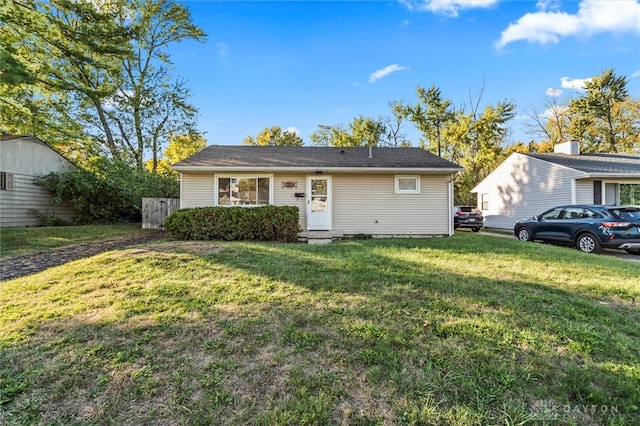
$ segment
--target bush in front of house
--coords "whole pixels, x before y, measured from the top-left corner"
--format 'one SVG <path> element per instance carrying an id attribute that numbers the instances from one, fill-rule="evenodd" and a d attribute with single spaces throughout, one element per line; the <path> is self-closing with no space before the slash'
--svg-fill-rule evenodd
<path id="1" fill-rule="evenodd" d="M 115 223 L 119 221 L 140 221 L 142 198 L 179 198 L 179 185 L 174 176 L 154 174 L 144 169 L 138 168 L 114 159 L 94 158 L 86 162 L 83 166 L 67 172 L 53 173 L 37 178 L 35 183 L 52 192 L 54 203 L 69 202 L 78 213 L 75 219 L 75 224 L 102 224 Z"/>
<path id="2" fill-rule="evenodd" d="M 294 206 L 261 206 L 252 208 L 240 207 L 202 207 L 177 210 L 167 217 L 164 223 L 164 227 L 172 238 L 183 240 L 237 240 L 295 242 L 297 237 L 299 218 L 299 209 Z"/>

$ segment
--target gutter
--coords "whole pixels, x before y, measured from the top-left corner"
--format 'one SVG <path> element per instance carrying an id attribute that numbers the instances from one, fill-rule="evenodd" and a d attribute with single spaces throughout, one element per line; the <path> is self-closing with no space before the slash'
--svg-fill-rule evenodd
<path id="1" fill-rule="evenodd" d="M 625 174 L 617 173 L 589 173 L 584 177 L 593 178 L 606 178 L 629 179 L 640 179 L 640 169 L 637 173 L 623 173 Z"/>
<path id="2" fill-rule="evenodd" d="M 197 173 L 206 173 L 253 172 L 282 172 L 289 173 L 293 172 L 306 173 L 314 173 L 319 172 L 328 173 L 373 173 L 371 172 L 398 173 L 441 174 L 455 174 L 463 170 L 462 168 L 410 168 L 388 167 L 324 167 L 320 166 L 316 167 L 311 166 L 301 167 L 260 167 L 256 166 L 246 167 L 235 167 L 231 166 L 225 167 L 197 166 L 174 166 L 172 169 L 182 173 L 188 172 Z"/>

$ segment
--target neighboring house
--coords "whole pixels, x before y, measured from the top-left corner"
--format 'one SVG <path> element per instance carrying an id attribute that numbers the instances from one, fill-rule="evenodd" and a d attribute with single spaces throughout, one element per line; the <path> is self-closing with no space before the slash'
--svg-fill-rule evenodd
<path id="1" fill-rule="evenodd" d="M 47 190 L 33 183 L 36 177 L 48 174 L 52 172 L 62 172 L 70 170 L 75 166 L 35 136 L 16 137 L 2 136 L 0 140 L 0 226 L 4 227 L 23 226 L 35 226 L 40 225 L 39 217 L 35 212 L 68 221 L 72 220 L 76 213 L 67 203 L 52 205 L 52 196 Z"/>
<path id="2" fill-rule="evenodd" d="M 517 220 L 537 215 L 557 205 L 569 204 L 624 205 L 640 205 L 640 156 L 631 154 L 580 154 L 578 141 L 572 141 L 557 145 L 554 153 L 527 154 L 515 153 L 510 156 L 471 191 L 477 193 L 478 206 L 482 211 L 485 218 L 485 227 L 512 229 Z"/>
<path id="3" fill-rule="evenodd" d="M 378 237 L 397 236 L 453 235 L 452 217 L 453 179 L 462 168 L 419 148 L 306 147 L 252 146 L 227 146 L 213 145 L 174 165 L 173 169 L 180 172 L 181 208 L 215 206 L 291 205 L 299 208 L 301 229 L 307 231 L 333 231 L 349 235 L 365 234 Z"/>

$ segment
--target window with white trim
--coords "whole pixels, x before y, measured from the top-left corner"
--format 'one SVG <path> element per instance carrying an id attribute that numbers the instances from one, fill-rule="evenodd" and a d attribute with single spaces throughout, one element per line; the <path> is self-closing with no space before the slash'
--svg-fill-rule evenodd
<path id="1" fill-rule="evenodd" d="M 221 206 L 251 206 L 268 205 L 272 203 L 272 178 L 260 176 L 239 176 L 235 177 L 231 176 L 220 177 L 216 178 L 215 184 L 216 192 L 216 197 L 215 204 Z"/>
<path id="2" fill-rule="evenodd" d="M 420 180 L 419 176 L 395 175 L 395 192 L 399 194 L 420 194 Z"/>
<path id="3" fill-rule="evenodd" d="M 14 173 L 0 172 L 0 190 L 4 190 L 11 191 L 15 190 L 15 182 Z"/>
<path id="4" fill-rule="evenodd" d="M 482 193 L 481 196 L 481 210 L 483 210 L 484 211 L 489 210 L 489 194 L 487 193 Z"/>

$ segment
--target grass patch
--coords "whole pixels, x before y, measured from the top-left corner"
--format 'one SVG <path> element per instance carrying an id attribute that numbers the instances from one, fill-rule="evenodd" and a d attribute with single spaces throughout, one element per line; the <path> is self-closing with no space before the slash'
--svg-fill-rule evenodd
<path id="1" fill-rule="evenodd" d="M 0 284 L 0 423 L 41 424 L 139 424 L 353 424 L 357 425 L 418 424 L 633 424 L 640 414 L 639 264 L 581 253 L 576 250 L 460 232 L 454 238 L 350 241 L 326 245 L 258 243 L 157 243 L 107 253 Z"/>
<path id="2" fill-rule="evenodd" d="M 140 223 L 131 224 L 103 225 L 70 226 L 25 228 L 0 228 L 0 257 L 4 257 L 41 252 L 54 248 L 89 242 L 97 240 L 123 236 L 142 234 L 149 231 L 141 229 Z"/>

